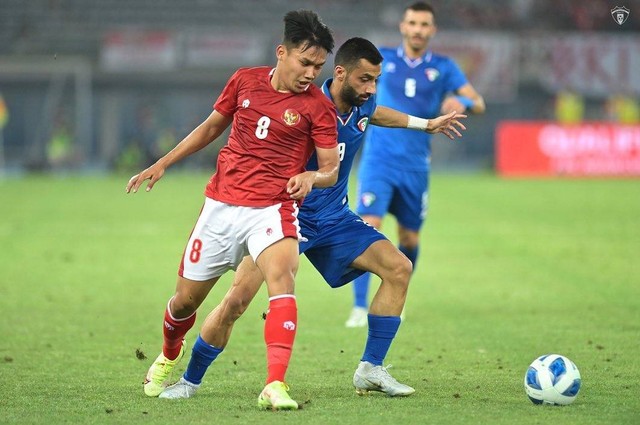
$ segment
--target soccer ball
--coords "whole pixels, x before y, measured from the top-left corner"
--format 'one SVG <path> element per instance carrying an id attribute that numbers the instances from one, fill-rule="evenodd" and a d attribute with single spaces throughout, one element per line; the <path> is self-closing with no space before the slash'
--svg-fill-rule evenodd
<path id="1" fill-rule="evenodd" d="M 524 385 L 527 395 L 534 404 L 568 405 L 572 403 L 575 399 L 580 389 L 581 383 L 581 377 L 578 369 L 574 363 L 566 357 L 558 354 L 549 354 L 540 357 L 534 360 L 529 367 L 524 378 Z"/>

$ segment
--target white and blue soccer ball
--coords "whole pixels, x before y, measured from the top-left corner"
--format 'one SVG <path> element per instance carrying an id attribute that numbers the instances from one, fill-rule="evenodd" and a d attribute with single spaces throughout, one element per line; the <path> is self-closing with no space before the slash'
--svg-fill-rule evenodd
<path id="1" fill-rule="evenodd" d="M 529 367 L 524 378 L 524 385 L 527 395 L 534 404 L 569 405 L 576 399 L 581 386 L 581 378 L 579 370 L 571 360 L 564 356 L 556 354 L 549 354 L 540 357 L 534 360 Z"/>

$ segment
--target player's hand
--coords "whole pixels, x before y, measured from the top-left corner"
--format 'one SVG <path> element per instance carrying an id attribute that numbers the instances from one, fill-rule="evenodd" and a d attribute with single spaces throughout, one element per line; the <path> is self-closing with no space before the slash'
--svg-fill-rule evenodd
<path id="1" fill-rule="evenodd" d="M 444 99 L 441 105 L 441 114 L 448 114 L 453 111 L 466 111 L 466 106 L 455 96 L 449 96 Z"/>
<path id="2" fill-rule="evenodd" d="M 429 119 L 426 131 L 429 133 L 442 133 L 452 140 L 456 137 L 463 137 L 459 130 L 466 130 L 466 128 L 460 121 L 460 119 L 465 119 L 467 115 L 453 111 L 449 113 L 433 119 Z"/>
<path id="3" fill-rule="evenodd" d="M 130 193 L 132 190 L 135 194 L 146 179 L 150 181 L 147 185 L 146 190 L 148 192 L 152 189 L 154 185 L 163 175 L 165 171 L 165 168 L 157 163 L 146 169 L 140 173 L 133 176 L 128 182 L 126 189 L 126 193 Z"/>
<path id="4" fill-rule="evenodd" d="M 296 175 L 289 179 L 287 183 L 287 192 L 290 196 L 290 198 L 296 200 L 301 200 L 312 190 L 315 179 L 315 173 L 311 171 L 307 171 L 300 174 Z"/>

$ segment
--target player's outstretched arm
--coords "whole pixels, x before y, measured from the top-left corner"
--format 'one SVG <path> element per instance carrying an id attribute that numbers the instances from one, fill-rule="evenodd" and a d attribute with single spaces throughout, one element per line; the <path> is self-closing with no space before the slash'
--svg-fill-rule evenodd
<path id="1" fill-rule="evenodd" d="M 168 167 L 189 155 L 200 150 L 216 139 L 232 122 L 232 117 L 227 117 L 222 115 L 214 110 L 205 121 L 198 126 L 175 147 L 150 167 L 135 175 L 130 179 L 126 187 L 126 193 L 136 192 L 145 180 L 149 180 L 146 190 L 147 192 L 151 190 L 156 182 L 161 178 Z"/>
<path id="2" fill-rule="evenodd" d="M 384 106 L 378 106 L 372 115 L 371 124 L 379 126 L 397 128 L 407 128 L 424 131 L 431 133 L 442 133 L 451 139 L 462 136 L 459 130 L 464 130 L 467 128 L 459 121 L 468 116 L 454 111 L 436 118 L 428 119 L 418 118 Z"/>

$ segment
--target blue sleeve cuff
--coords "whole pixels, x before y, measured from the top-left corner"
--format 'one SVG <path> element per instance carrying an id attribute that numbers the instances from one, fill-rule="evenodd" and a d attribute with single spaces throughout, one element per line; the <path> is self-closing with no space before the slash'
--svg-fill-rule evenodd
<path id="1" fill-rule="evenodd" d="M 461 102 L 467 109 L 470 109 L 473 105 L 473 100 L 467 97 L 463 96 L 456 96 L 457 100 Z"/>

